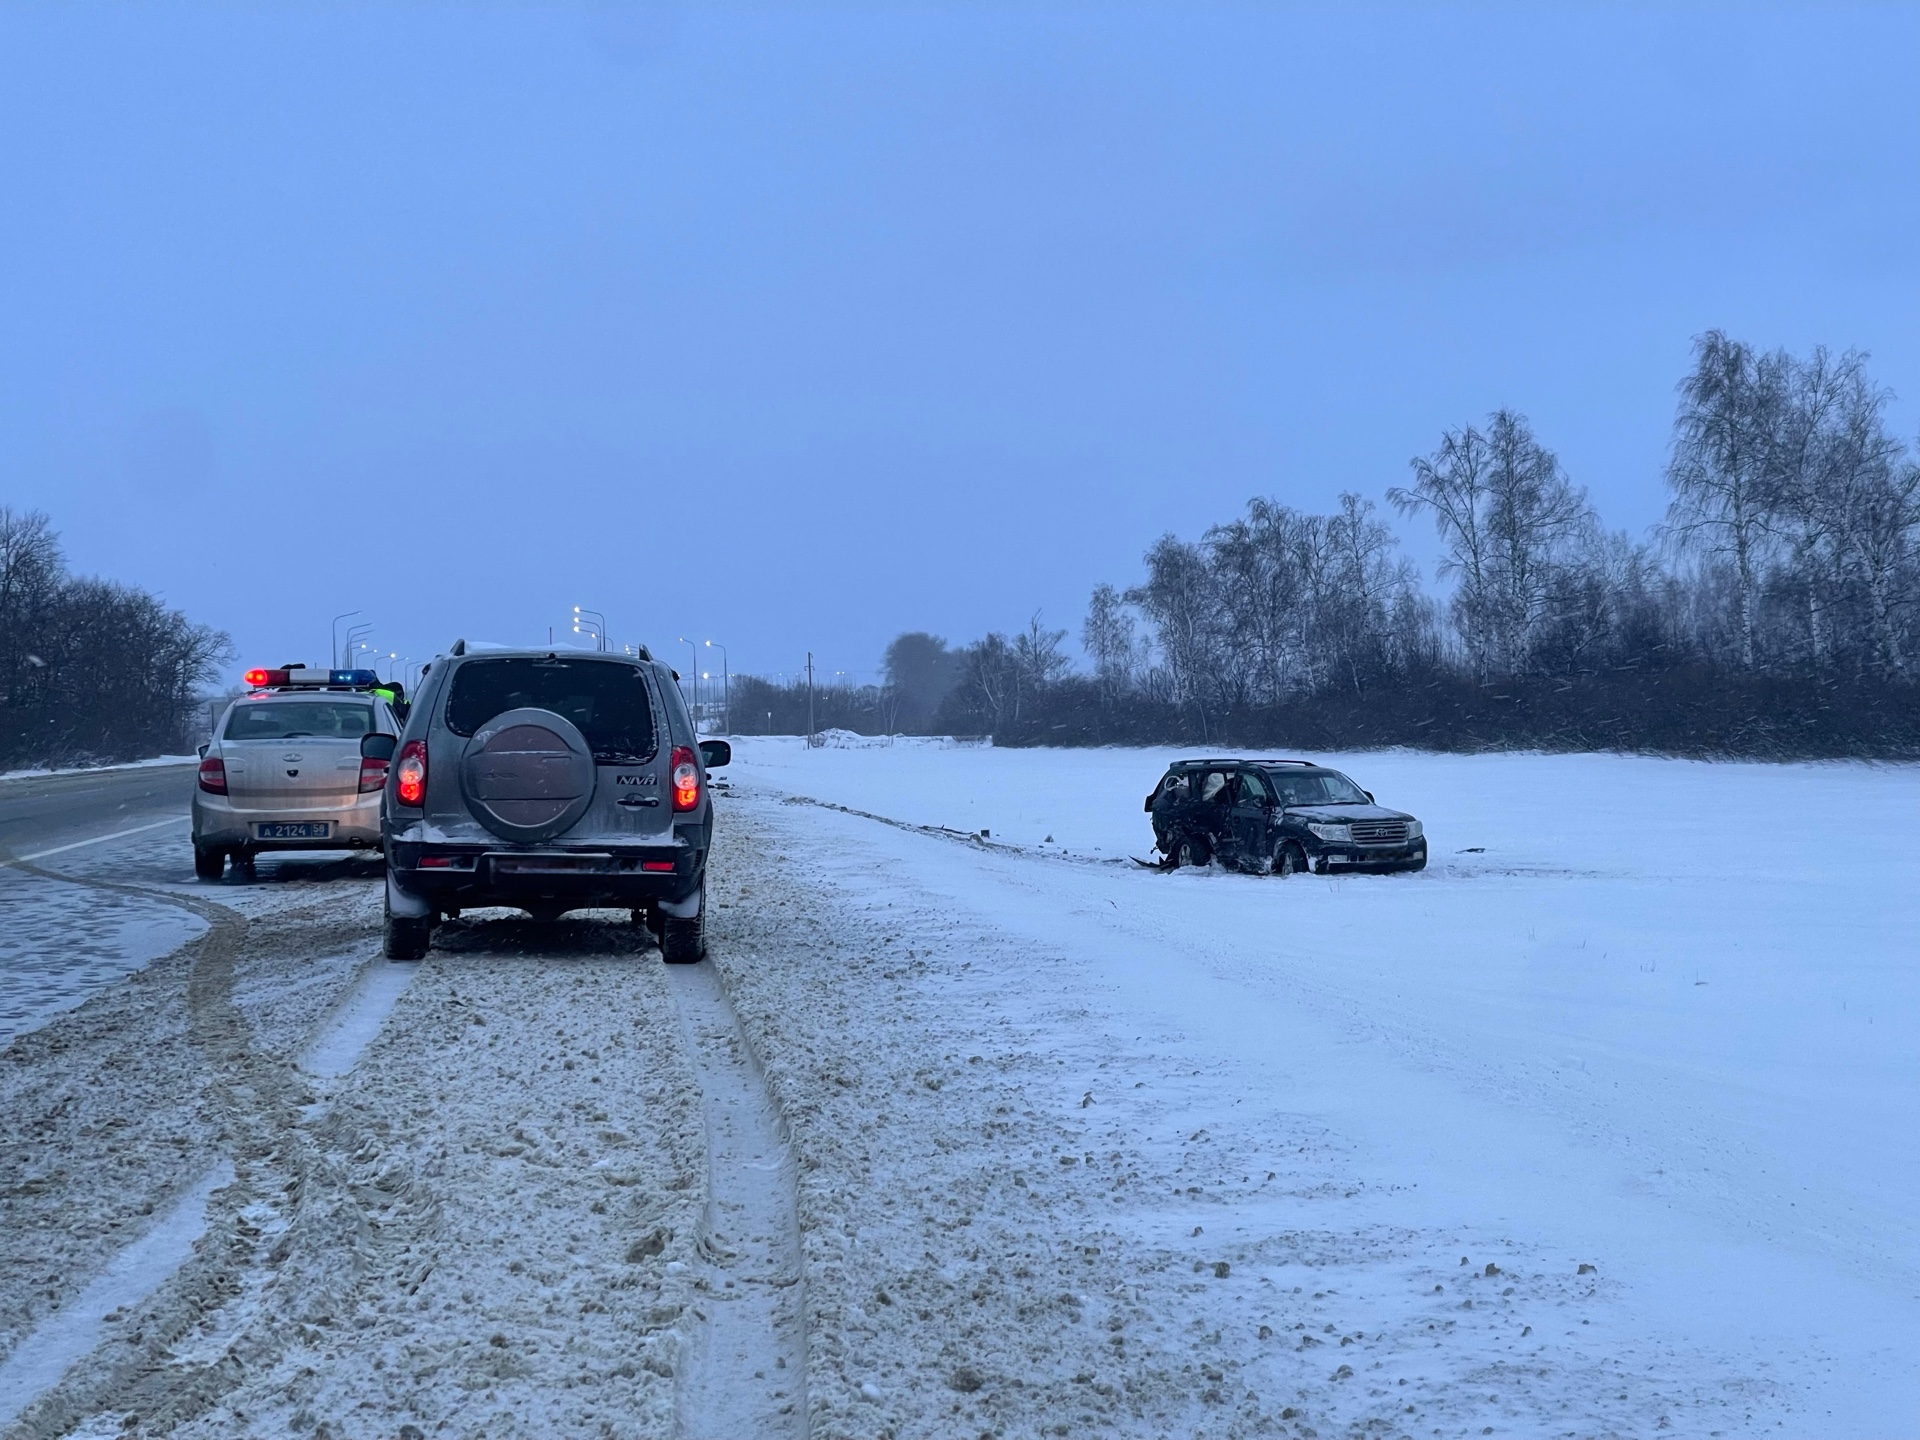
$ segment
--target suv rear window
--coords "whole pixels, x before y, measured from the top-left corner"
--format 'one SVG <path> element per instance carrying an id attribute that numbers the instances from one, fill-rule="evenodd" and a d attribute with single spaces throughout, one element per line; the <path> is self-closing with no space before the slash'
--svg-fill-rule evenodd
<path id="1" fill-rule="evenodd" d="M 599 763 L 635 763 L 652 757 L 657 746 L 649 687 L 640 669 L 619 662 L 567 659 L 488 659 L 466 661 L 454 675 L 446 708 L 446 723 L 457 735 L 470 736 L 501 712 L 530 706 L 559 713 L 579 728 Z"/>
<path id="2" fill-rule="evenodd" d="M 235 706 L 228 716 L 224 738 L 230 740 L 279 740 L 299 738 L 340 738 L 357 740 L 374 729 L 373 710 L 369 703 L 346 701 L 290 700 L 247 703 Z"/>

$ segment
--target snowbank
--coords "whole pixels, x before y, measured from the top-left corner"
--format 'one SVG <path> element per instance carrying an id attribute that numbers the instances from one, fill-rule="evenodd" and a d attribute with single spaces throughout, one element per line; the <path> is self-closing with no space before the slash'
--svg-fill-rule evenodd
<path id="1" fill-rule="evenodd" d="M 97 765 L 53 768 L 45 767 L 20 769 L 0 773 L 0 782 L 13 780 L 65 775 L 127 770 L 198 763 L 197 755 L 169 755 L 134 761 Z"/>

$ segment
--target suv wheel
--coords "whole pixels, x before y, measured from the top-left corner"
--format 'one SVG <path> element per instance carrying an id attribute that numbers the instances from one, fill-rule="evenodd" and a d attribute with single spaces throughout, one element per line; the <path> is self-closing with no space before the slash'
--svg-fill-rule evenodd
<path id="1" fill-rule="evenodd" d="M 423 959 L 431 945 L 431 923 L 430 919 L 395 916 L 388 907 L 385 914 L 383 933 L 383 952 L 386 958 L 393 960 L 413 961 Z"/>
<path id="2" fill-rule="evenodd" d="M 660 947 L 663 961 L 669 964 L 694 964 L 704 959 L 707 951 L 705 931 L 705 898 L 703 889 L 699 911 L 694 917 L 683 918 L 667 914 L 661 915 Z"/>
<path id="3" fill-rule="evenodd" d="M 226 858 L 225 851 L 218 847 L 195 844 L 194 849 L 194 869 L 197 879 L 216 881 L 222 878 Z"/>
<path id="4" fill-rule="evenodd" d="M 1271 871 L 1273 875 L 1283 878 L 1302 872 L 1307 868 L 1305 858 L 1297 845 L 1291 842 L 1283 842 L 1276 852 Z"/>
<path id="5" fill-rule="evenodd" d="M 1173 858 L 1175 868 L 1189 867 L 1205 868 L 1211 862 L 1211 852 L 1206 840 L 1196 836 L 1186 836 L 1176 842 Z"/>

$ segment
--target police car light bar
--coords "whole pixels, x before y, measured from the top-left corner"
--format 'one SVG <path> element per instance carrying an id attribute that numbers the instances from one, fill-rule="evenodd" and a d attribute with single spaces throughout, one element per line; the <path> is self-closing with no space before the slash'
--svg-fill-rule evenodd
<path id="1" fill-rule="evenodd" d="M 243 676 L 246 686 L 256 689 L 300 686 L 370 688 L 380 684 L 376 671 L 365 669 L 340 669 L 326 670 L 303 666 L 291 666 L 276 669 L 260 668 L 249 669 Z"/>

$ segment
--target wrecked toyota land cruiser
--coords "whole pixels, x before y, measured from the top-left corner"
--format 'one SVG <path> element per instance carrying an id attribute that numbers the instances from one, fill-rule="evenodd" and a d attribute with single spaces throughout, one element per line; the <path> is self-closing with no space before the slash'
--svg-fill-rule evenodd
<path id="1" fill-rule="evenodd" d="M 1285 876 L 1310 868 L 1322 874 L 1338 871 L 1418 871 L 1426 866 L 1427 849 L 1421 822 L 1413 816 L 1376 805 L 1373 796 L 1340 772 L 1307 761 L 1225 758 L 1176 761 L 1145 801 L 1166 868 L 1207 865 L 1216 858 L 1234 869 Z"/>
<path id="2" fill-rule="evenodd" d="M 731 761 L 725 740 L 699 740 L 673 671 L 642 649 L 637 657 L 565 651 L 468 650 L 461 641 L 429 665 L 401 736 L 367 735 L 362 754 L 391 760 L 382 807 L 382 836 L 388 860 L 384 952 L 393 959 L 419 959 L 429 947 L 434 923 L 471 907 L 512 906 L 543 920 L 589 906 L 627 908 L 657 933 L 667 963 L 695 963 L 705 955 L 705 869 L 714 825 L 706 771 Z"/>

